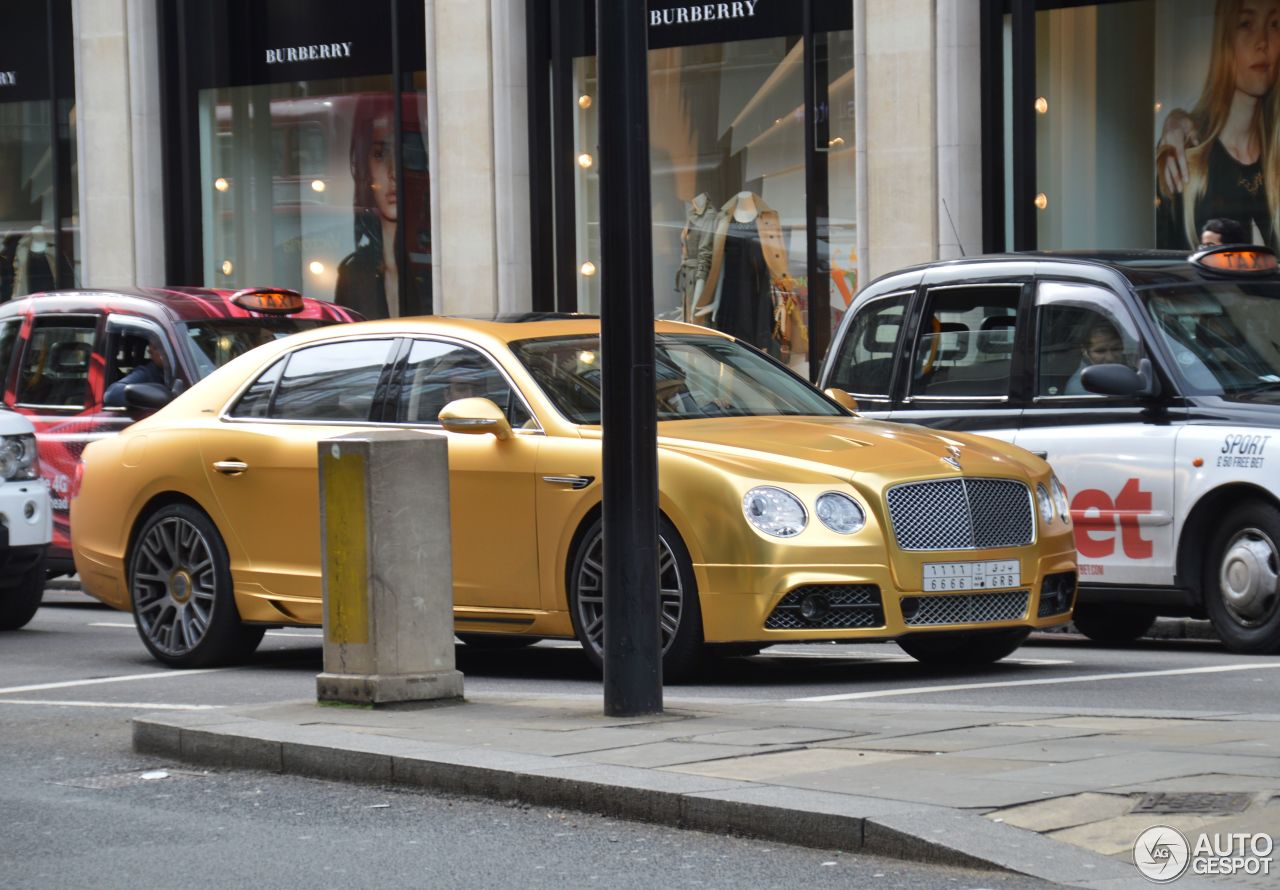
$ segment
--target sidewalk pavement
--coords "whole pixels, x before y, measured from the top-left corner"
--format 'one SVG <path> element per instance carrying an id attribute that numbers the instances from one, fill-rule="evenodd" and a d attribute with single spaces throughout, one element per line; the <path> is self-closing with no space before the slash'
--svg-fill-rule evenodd
<path id="1" fill-rule="evenodd" d="M 1001 709 L 858 701 L 744 701 L 682 697 L 670 686 L 661 716 L 606 718 L 602 698 L 469 695 L 465 702 L 366 709 L 299 701 L 222 710 L 148 715 L 133 721 L 136 750 L 209 766 L 250 768 L 350 781 L 400 785 L 563 808 L 815 847 L 972 867 L 1004 869 L 1071 886 L 1101 888 L 1150 887 L 1132 863 L 1133 841 L 1148 827 L 1168 824 L 1195 841 L 1199 831 L 1280 834 L 1280 717 L 1230 711 L 1169 715 L 1035 708 Z M 1276 877 L 1197 878 L 1188 872 L 1177 887 L 1275 886 Z"/>

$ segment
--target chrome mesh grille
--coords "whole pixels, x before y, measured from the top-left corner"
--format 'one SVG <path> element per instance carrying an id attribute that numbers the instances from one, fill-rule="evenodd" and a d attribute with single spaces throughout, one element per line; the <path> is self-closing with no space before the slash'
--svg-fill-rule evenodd
<path id="1" fill-rule="evenodd" d="M 889 489 L 886 495 L 891 523 L 898 546 L 904 550 L 963 550 L 1028 545 L 1034 538 L 1034 514 L 1029 489 L 1024 483 L 1012 480 L 961 478 L 899 485 Z"/>
<path id="2" fill-rule="evenodd" d="M 882 602 L 879 588 L 874 585 L 804 585 L 788 592 L 780 601 L 765 621 L 765 629 L 850 629 L 884 626 Z M 824 615 L 806 619 L 801 612 L 801 603 L 811 594 L 822 594 L 829 608 Z"/>
<path id="3" fill-rule="evenodd" d="M 1026 616 L 1029 602 L 1029 590 L 990 593 L 953 595 L 934 595 L 902 598 L 904 623 L 912 627 L 957 624 L 997 622 L 1022 619 Z"/>

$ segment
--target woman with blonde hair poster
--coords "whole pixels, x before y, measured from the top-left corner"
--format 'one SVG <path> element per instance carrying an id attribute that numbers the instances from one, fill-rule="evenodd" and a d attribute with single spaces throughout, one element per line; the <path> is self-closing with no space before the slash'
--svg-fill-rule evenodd
<path id="1" fill-rule="evenodd" d="M 1277 118 L 1275 86 L 1280 65 L 1280 0 L 1218 0 L 1215 10 L 1209 65 L 1200 98 L 1190 112 L 1175 108 L 1166 119 L 1157 148 L 1156 161 L 1160 201 L 1157 216 L 1157 247 L 1190 250 L 1198 246 L 1200 228 L 1208 218 L 1227 217 L 1241 221 L 1252 240 L 1254 227 L 1264 243 L 1274 244 L 1275 219 L 1280 203 L 1280 184 L 1265 172 L 1276 138 L 1273 131 Z"/>

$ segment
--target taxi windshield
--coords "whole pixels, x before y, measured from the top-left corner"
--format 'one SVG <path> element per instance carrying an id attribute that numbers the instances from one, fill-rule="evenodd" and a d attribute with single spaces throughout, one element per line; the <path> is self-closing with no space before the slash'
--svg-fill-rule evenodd
<path id="1" fill-rule="evenodd" d="M 181 325 L 199 376 L 203 377 L 222 365 L 255 347 L 291 334 L 315 328 L 325 323 L 318 319 L 276 318 L 214 319 L 188 322 Z"/>
<path id="2" fill-rule="evenodd" d="M 1280 286 L 1272 283 L 1200 283 L 1190 286 L 1141 290 L 1147 312 L 1191 393 L 1245 396 L 1256 393 L 1280 391 Z"/>
<path id="3" fill-rule="evenodd" d="M 778 415 L 841 416 L 844 412 L 804 381 L 757 352 L 732 341 L 712 336 L 659 334 L 655 336 L 655 386 L 658 421 L 729 416 L 774 416 Z M 510 348 L 562 414 L 574 424 L 600 424 L 601 373 L 599 336 L 536 339 L 513 342 Z"/>

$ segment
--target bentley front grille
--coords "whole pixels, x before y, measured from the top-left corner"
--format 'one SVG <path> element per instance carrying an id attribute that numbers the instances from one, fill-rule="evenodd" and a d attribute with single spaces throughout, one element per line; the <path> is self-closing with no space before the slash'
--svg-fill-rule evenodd
<path id="1" fill-rule="evenodd" d="M 903 598 L 901 602 L 904 622 L 911 627 L 1008 621 L 1023 619 L 1027 614 L 1030 591 L 1020 590 L 975 594 L 929 595 Z"/>
<path id="2" fill-rule="evenodd" d="M 898 485 L 889 489 L 886 496 L 892 528 L 898 545 L 902 550 L 921 551 L 967 550 L 1028 545 L 1034 540 L 1035 518 L 1030 489 L 1023 483 L 1015 480 L 960 478 Z"/>

